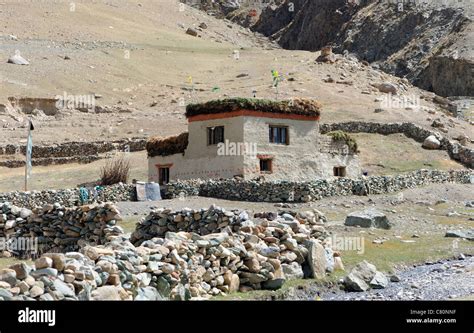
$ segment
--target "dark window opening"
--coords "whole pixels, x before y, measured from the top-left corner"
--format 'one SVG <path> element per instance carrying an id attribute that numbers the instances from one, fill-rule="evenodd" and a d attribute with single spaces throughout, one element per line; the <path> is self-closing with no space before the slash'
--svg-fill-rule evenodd
<path id="1" fill-rule="evenodd" d="M 161 185 L 165 185 L 169 183 L 169 174 L 170 168 L 166 167 L 167 168 L 161 168 L 160 166 L 159 171 L 159 184 Z"/>
<path id="2" fill-rule="evenodd" d="M 260 159 L 260 172 L 263 173 L 272 173 L 272 159 Z"/>
<path id="3" fill-rule="evenodd" d="M 269 142 L 272 143 L 277 144 L 288 145 L 289 143 L 289 132 L 288 127 L 284 126 L 269 126 Z"/>
<path id="4" fill-rule="evenodd" d="M 334 176 L 339 177 L 345 177 L 346 175 L 346 167 L 334 167 Z"/>
<path id="5" fill-rule="evenodd" d="M 216 127 L 211 127 L 207 128 L 208 145 L 216 145 L 224 142 L 224 126 L 218 126 Z"/>

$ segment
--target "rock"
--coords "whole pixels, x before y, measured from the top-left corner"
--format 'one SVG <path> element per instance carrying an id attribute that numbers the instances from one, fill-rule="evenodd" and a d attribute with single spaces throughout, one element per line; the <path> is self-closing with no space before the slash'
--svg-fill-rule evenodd
<path id="1" fill-rule="evenodd" d="M 386 276 L 382 273 L 377 271 L 375 275 L 371 281 L 370 282 L 370 286 L 375 289 L 382 289 L 386 287 L 387 287 L 389 281 L 388 280 Z"/>
<path id="2" fill-rule="evenodd" d="M 304 244 L 308 251 L 307 261 L 306 263 L 309 268 L 309 277 L 321 279 L 325 277 L 326 275 L 327 262 L 326 261 L 326 253 L 324 247 L 320 243 L 315 240 L 307 240 Z"/>
<path id="3" fill-rule="evenodd" d="M 7 62 L 12 64 L 21 65 L 29 65 L 29 62 L 19 54 L 15 54 L 9 58 Z"/>
<path id="4" fill-rule="evenodd" d="M 259 272 L 261 268 L 259 263 L 257 259 L 253 258 L 244 261 L 244 265 L 247 266 L 250 272 L 255 272 L 253 273 Z"/>
<path id="5" fill-rule="evenodd" d="M 23 207 L 20 211 L 20 216 L 22 219 L 26 219 L 31 216 L 32 212 L 31 210 L 24 208 Z"/>
<path id="6" fill-rule="evenodd" d="M 51 268 L 53 265 L 53 261 L 51 258 L 47 257 L 41 257 L 35 261 L 35 267 L 36 269 Z"/>
<path id="7" fill-rule="evenodd" d="M 198 36 L 198 32 L 194 29 L 193 28 L 189 28 L 186 30 L 186 34 L 196 37 Z"/>
<path id="8" fill-rule="evenodd" d="M 328 46 L 326 46 L 321 49 L 321 53 L 319 57 L 315 60 L 318 62 L 333 63 L 336 61 L 336 58 L 332 51 L 332 47 Z"/>
<path id="9" fill-rule="evenodd" d="M 16 278 L 22 280 L 26 278 L 31 270 L 25 263 L 18 263 L 11 265 L 9 268 L 14 270 L 16 273 Z"/>
<path id="10" fill-rule="evenodd" d="M 0 281 L 3 281 L 11 285 L 12 287 L 16 285 L 18 281 L 17 279 L 16 272 L 15 270 L 6 268 L 0 270 Z"/>
<path id="11" fill-rule="evenodd" d="M 56 269 L 52 268 L 45 268 L 36 270 L 30 272 L 30 275 L 36 279 L 38 279 L 42 276 L 57 276 L 58 272 Z"/>
<path id="12" fill-rule="evenodd" d="M 13 294 L 9 291 L 6 289 L 0 289 L 0 299 L 5 300 L 12 300 L 13 298 Z"/>
<path id="13" fill-rule="evenodd" d="M 5 281 L 0 281 L 0 289 L 9 289 L 13 286 L 9 285 L 11 284 Z"/>
<path id="14" fill-rule="evenodd" d="M 385 93 L 390 93 L 394 95 L 396 95 L 398 91 L 398 89 L 394 84 L 390 83 L 382 83 L 376 86 L 376 87 L 380 92 Z"/>
<path id="15" fill-rule="evenodd" d="M 302 268 L 297 262 L 293 262 L 289 264 L 283 264 L 281 265 L 284 275 L 287 280 L 296 279 L 300 279 L 304 277 L 304 273 Z"/>
<path id="16" fill-rule="evenodd" d="M 336 257 L 334 257 L 334 271 L 344 271 L 345 269 L 342 260 L 342 258 L 338 256 Z"/>
<path id="17" fill-rule="evenodd" d="M 53 283 L 55 290 L 59 292 L 66 297 L 75 297 L 75 292 L 64 282 L 59 279 L 55 279 Z"/>
<path id="18" fill-rule="evenodd" d="M 430 149 L 439 149 L 441 145 L 440 141 L 433 135 L 429 135 L 424 141 L 422 145 L 423 148 Z"/>
<path id="19" fill-rule="evenodd" d="M 394 274 L 390 276 L 390 281 L 396 283 L 401 281 L 400 277 L 397 275 Z"/>
<path id="20" fill-rule="evenodd" d="M 205 22 L 201 22 L 199 25 L 199 28 L 203 29 L 207 29 L 208 27 L 206 23 Z"/>
<path id="21" fill-rule="evenodd" d="M 120 287 L 112 286 L 102 286 L 92 291 L 91 296 L 93 300 L 122 300 L 120 291 Z"/>
<path id="22" fill-rule="evenodd" d="M 152 301 L 163 300 L 163 299 L 156 289 L 152 287 L 148 286 L 147 287 L 143 287 L 138 289 L 137 291 L 137 295 L 134 300 L 148 300 Z"/>
<path id="23" fill-rule="evenodd" d="M 44 293 L 44 289 L 36 285 L 32 287 L 29 292 L 31 297 L 35 298 L 43 294 Z"/>
<path id="24" fill-rule="evenodd" d="M 369 209 L 364 211 L 359 211 L 350 213 L 346 218 L 344 225 L 349 226 L 359 226 L 365 228 L 372 228 L 370 227 L 385 229 L 390 229 L 392 225 L 391 224 L 383 213 L 377 210 L 373 209 Z"/>
<path id="25" fill-rule="evenodd" d="M 46 257 L 51 258 L 53 262 L 53 266 L 51 266 L 59 271 L 63 271 L 65 267 L 66 263 L 66 258 L 64 254 L 60 253 L 47 253 L 42 256 Z"/>
<path id="26" fill-rule="evenodd" d="M 262 288 L 268 290 L 277 290 L 281 288 L 285 282 L 285 279 L 281 278 L 279 278 L 277 279 L 265 281 L 262 284 Z"/>
<path id="27" fill-rule="evenodd" d="M 361 292 L 365 291 L 369 289 L 369 285 L 361 278 L 357 275 L 351 272 L 345 277 L 344 282 L 343 281 L 346 291 Z"/>
<path id="28" fill-rule="evenodd" d="M 445 237 L 446 237 L 465 238 L 466 239 L 472 241 L 474 240 L 474 230 L 460 231 L 462 230 L 448 230 L 445 235 Z"/>
<path id="29" fill-rule="evenodd" d="M 366 261 L 363 261 L 355 266 L 344 280 L 344 284 L 347 291 L 365 291 L 369 289 L 369 284 L 373 279 L 376 275 L 377 271 L 376 267 Z"/>

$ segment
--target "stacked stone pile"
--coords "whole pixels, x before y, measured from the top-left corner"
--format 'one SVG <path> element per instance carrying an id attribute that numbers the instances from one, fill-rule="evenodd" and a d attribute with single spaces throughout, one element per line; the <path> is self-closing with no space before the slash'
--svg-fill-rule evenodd
<path id="1" fill-rule="evenodd" d="M 19 208 L 9 203 L 2 203 L 0 207 L 0 237 L 4 237 L 11 242 L 20 238 L 37 240 L 38 251 L 43 253 L 48 251 L 61 252 L 78 250 L 83 244 L 97 245 L 106 243 L 112 236 L 122 234 L 123 230 L 116 224 L 121 218 L 117 209 L 112 204 L 90 205 L 74 208 L 65 208 L 58 203 L 31 210 L 24 208 Z M 29 255 L 19 249 L 17 255 Z"/>
<path id="2" fill-rule="evenodd" d="M 161 300 L 165 299 L 180 300 L 208 298 L 212 296 L 256 289 L 279 289 L 287 279 L 307 277 L 323 277 L 334 268 L 334 254 L 324 240 L 326 236 L 322 223 L 326 220 L 320 211 L 310 211 L 302 213 L 285 212 L 270 220 L 259 218 L 258 223 L 251 221 L 245 212 L 227 211 L 218 207 L 212 207 L 207 210 L 171 212 L 163 210 L 152 212 L 148 219 L 138 225 L 131 242 L 122 235 L 107 235 L 107 244 L 97 246 L 84 245 L 79 252 L 57 253 L 46 253 L 36 260 L 33 268 L 21 262 L 0 271 L 0 300 Z M 209 233 L 205 230 L 205 235 L 184 231 L 174 232 L 168 231 L 164 236 L 154 228 L 155 223 L 143 223 L 147 221 L 153 221 L 157 214 L 165 215 L 167 221 L 189 217 L 191 223 L 197 213 L 205 217 L 228 217 L 231 222 L 218 233 Z M 39 216 L 48 216 L 50 225 L 55 225 L 54 218 L 64 211 L 65 221 L 59 225 L 76 225 L 78 221 L 95 221 L 93 227 L 105 220 L 117 220 L 117 213 L 111 206 L 103 205 L 95 209 L 79 208 L 69 211 L 60 207 L 50 207 L 30 212 L 26 219 L 32 221 Z M 11 216 L 18 211 L 11 206 L 7 215 Z M 196 230 L 189 225 L 189 230 Z M 196 221 L 204 221 L 202 217 Z"/>
<path id="3" fill-rule="evenodd" d="M 322 225 L 325 218 L 321 212 L 313 211 L 293 215 L 286 213 L 274 217 L 270 220 L 264 219 L 254 222 L 250 220 L 246 212 L 229 211 L 213 206 L 207 210 L 196 210 L 184 209 L 178 212 L 160 209 L 153 212 L 139 224 L 131 237 L 131 242 L 138 246 L 154 249 L 160 249 L 164 246 L 177 253 L 173 258 L 164 259 L 169 265 L 164 266 L 168 272 L 180 271 L 181 279 L 188 281 L 191 297 L 205 297 L 237 291 L 246 291 L 256 289 L 279 289 L 286 279 L 309 277 L 323 278 L 327 272 L 334 270 L 334 253 L 325 242 L 328 235 Z M 170 248 L 170 244 L 176 244 L 177 248 Z"/>

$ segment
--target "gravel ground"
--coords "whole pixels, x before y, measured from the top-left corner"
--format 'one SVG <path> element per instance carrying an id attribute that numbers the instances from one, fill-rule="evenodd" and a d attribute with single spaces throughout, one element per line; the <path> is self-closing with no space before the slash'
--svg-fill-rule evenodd
<path id="1" fill-rule="evenodd" d="M 428 263 L 408 269 L 397 274 L 401 282 L 390 282 L 386 289 L 372 290 L 365 292 L 351 292 L 337 291 L 331 292 L 321 295 L 322 300 L 443 300 L 457 298 L 461 298 L 474 295 L 474 257 L 468 257 L 463 260 L 449 260 L 432 263 Z"/>

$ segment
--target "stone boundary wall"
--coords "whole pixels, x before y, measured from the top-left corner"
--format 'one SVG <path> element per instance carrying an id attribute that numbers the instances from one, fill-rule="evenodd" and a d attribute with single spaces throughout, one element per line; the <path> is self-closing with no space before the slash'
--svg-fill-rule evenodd
<path id="1" fill-rule="evenodd" d="M 411 123 L 383 123 L 361 122 L 346 122 L 344 123 L 321 124 L 320 129 L 321 133 L 324 134 L 332 131 L 339 130 L 350 133 L 373 133 L 385 135 L 400 133 L 402 133 L 408 137 L 413 139 L 418 142 L 422 142 L 429 136 L 433 135 L 438 138 L 441 144 L 440 150 L 446 150 L 452 159 L 458 161 L 467 167 L 474 168 L 474 150 L 464 146 L 457 142 L 451 141 L 441 135 L 440 132 L 428 130 L 418 125 Z"/>
<path id="2" fill-rule="evenodd" d="M 413 188 L 434 183 L 453 183 L 470 184 L 474 173 L 469 170 L 455 170 L 449 171 L 427 170 L 423 169 L 404 174 L 387 176 L 372 176 L 356 179 L 343 178 L 323 179 L 306 182 L 298 182 L 276 181 L 269 182 L 253 180 L 230 179 L 171 183 L 163 189 L 163 197 L 168 199 L 183 196 L 193 196 L 197 193 L 201 196 L 231 200 L 257 202 L 307 202 L 319 200 L 325 197 L 393 193 L 409 188 Z"/>
<path id="3" fill-rule="evenodd" d="M 41 207 L 48 204 L 53 204 L 57 203 L 63 206 L 70 207 L 80 205 L 80 188 L 75 188 L 73 189 L 51 190 L 25 192 L 17 191 L 4 193 L 0 193 L 0 202 L 8 202 L 18 206 L 32 209 L 36 207 Z M 115 185 L 103 187 L 103 190 L 98 194 L 97 201 L 90 197 L 90 202 L 96 201 L 105 202 L 132 201 L 136 201 L 136 189 L 134 184 L 119 184 Z"/>
<path id="4" fill-rule="evenodd" d="M 116 236 L 124 233 L 121 227 L 116 226 L 116 222 L 122 219 L 118 211 L 112 204 L 91 205 L 69 208 L 57 204 L 49 204 L 32 210 L 25 208 L 20 208 L 10 203 L 0 203 L 0 236 L 8 240 L 16 240 L 20 238 L 37 241 L 37 249 L 38 253 L 51 252 L 77 251 L 83 245 L 101 245 L 109 241 L 109 236 Z M 17 255 L 32 252 L 24 249 L 18 249 Z M 30 246 L 30 250 L 34 250 L 34 246 Z"/>
<path id="5" fill-rule="evenodd" d="M 86 142 L 68 142 L 55 145 L 42 146 L 34 145 L 32 153 L 33 161 L 33 165 L 40 165 L 61 164 L 77 162 L 84 163 L 88 163 L 100 159 L 99 154 L 116 151 L 129 152 L 144 151 L 146 145 L 147 139 L 141 138 L 135 138 L 127 140 Z M 22 166 L 25 164 L 24 160 L 19 160 L 13 155 L 26 155 L 26 145 L 17 145 L 9 144 L 0 147 L 0 156 L 12 156 L 12 160 L 5 160 L 0 162 L 0 166 L 3 166 L 12 168 Z"/>

